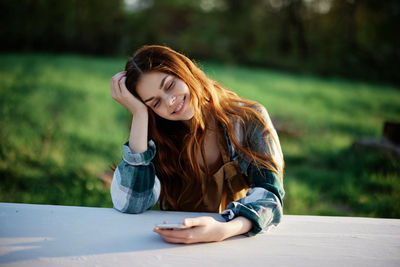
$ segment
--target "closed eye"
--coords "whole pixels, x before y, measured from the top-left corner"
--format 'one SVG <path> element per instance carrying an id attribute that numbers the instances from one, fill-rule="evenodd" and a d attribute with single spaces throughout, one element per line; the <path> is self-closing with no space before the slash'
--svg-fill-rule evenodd
<path id="1" fill-rule="evenodd" d="M 174 81 L 170 81 L 172 82 L 168 85 L 167 90 L 167 91 L 172 88 L 175 82 Z"/>
<path id="2" fill-rule="evenodd" d="M 173 79 L 168 85 L 166 89 L 164 90 L 167 91 L 169 90 L 174 86 L 175 82 Z M 155 100 L 153 106 L 153 108 L 157 108 L 159 106 L 160 100 Z"/>

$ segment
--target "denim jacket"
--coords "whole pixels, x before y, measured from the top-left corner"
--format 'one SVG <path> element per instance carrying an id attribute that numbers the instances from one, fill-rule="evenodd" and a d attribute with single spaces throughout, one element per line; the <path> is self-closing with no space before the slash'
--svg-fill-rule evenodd
<path id="1" fill-rule="evenodd" d="M 236 150 L 225 128 L 225 135 L 231 160 L 237 162 L 251 189 L 247 193 L 246 197 L 229 203 L 226 210 L 221 212 L 222 217 L 228 222 L 238 216 L 243 216 L 252 221 L 253 226 L 248 235 L 254 235 L 262 231 L 266 231 L 269 227 L 278 225 L 282 216 L 283 198 L 285 194 L 282 183 L 277 174 L 269 170 L 257 166 L 244 154 Z M 140 213 L 152 207 L 158 202 L 160 194 L 160 180 L 157 178 L 155 168 L 152 161 L 156 153 L 156 145 L 151 139 L 148 143 L 148 150 L 142 153 L 136 154 L 132 153 L 127 142 L 123 146 L 123 160 L 116 168 L 110 190 L 114 208 L 122 212 L 129 213 Z M 266 153 L 274 158 L 277 164 L 283 165 L 283 159 L 278 137 L 267 112 L 264 107 L 255 107 L 263 116 L 267 123 L 272 130 L 270 134 L 249 122 L 244 125 L 237 121 L 233 121 L 235 128 L 235 136 L 241 144 L 249 144 L 251 150 L 261 153 Z M 274 138 L 276 142 L 272 141 Z"/>

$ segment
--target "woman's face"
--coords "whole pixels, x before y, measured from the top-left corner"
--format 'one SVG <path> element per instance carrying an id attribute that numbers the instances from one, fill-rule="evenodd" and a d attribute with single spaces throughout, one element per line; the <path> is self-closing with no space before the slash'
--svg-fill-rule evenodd
<path id="1" fill-rule="evenodd" d="M 151 108 L 156 114 L 165 119 L 170 120 L 177 120 L 186 121 L 191 119 L 194 114 L 189 104 L 191 95 L 188 86 L 183 81 L 172 75 L 160 72 L 154 71 L 143 74 L 137 84 L 136 91 L 139 96 L 145 104 Z"/>

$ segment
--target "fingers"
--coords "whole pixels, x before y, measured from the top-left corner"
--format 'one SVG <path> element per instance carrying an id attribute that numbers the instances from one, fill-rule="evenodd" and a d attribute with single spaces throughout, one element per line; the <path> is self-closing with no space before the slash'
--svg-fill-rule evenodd
<path id="1" fill-rule="evenodd" d="M 126 71 L 122 71 L 124 72 L 120 72 L 114 75 L 111 79 L 111 83 L 112 87 L 116 87 L 117 84 L 118 86 L 119 81 L 124 77 L 126 77 Z"/>
<path id="2" fill-rule="evenodd" d="M 153 231 L 159 234 L 166 242 L 177 243 L 182 243 L 186 244 L 204 242 L 209 242 L 220 241 L 224 239 L 223 231 L 221 231 L 224 223 L 217 222 L 213 217 L 207 216 L 191 218 L 186 218 L 183 223 L 184 225 L 192 227 L 184 230 L 162 230 L 156 227 Z"/>
<path id="3" fill-rule="evenodd" d="M 122 71 L 124 72 L 120 72 L 114 75 L 111 79 L 111 84 L 114 85 L 115 85 L 115 82 L 118 82 L 122 77 L 126 76 L 126 71 Z"/>
<path id="4" fill-rule="evenodd" d="M 196 243 L 196 241 L 192 239 L 182 238 L 166 237 L 162 237 L 165 241 L 170 243 L 185 244 L 189 244 Z"/>
<path id="5" fill-rule="evenodd" d="M 127 90 L 125 85 L 126 77 L 126 71 L 125 71 L 115 74 L 111 79 L 111 90 L 112 96 L 114 99 L 118 99 L 124 92 L 124 90 Z"/>
<path id="6" fill-rule="evenodd" d="M 185 239 L 171 237 L 161 236 L 164 240 L 165 241 L 171 243 L 180 243 L 189 244 L 190 241 L 183 240 Z"/>
<path id="7" fill-rule="evenodd" d="M 167 242 L 174 243 L 184 243 L 186 244 L 194 242 L 193 234 L 194 229 L 178 230 L 162 230 L 157 228 L 153 231 L 157 233 Z"/>
<path id="8" fill-rule="evenodd" d="M 209 218 L 207 217 L 197 217 L 195 218 L 188 218 L 184 219 L 184 220 L 183 224 L 187 226 L 193 227 L 194 226 L 198 226 L 205 225 L 209 220 Z"/>
<path id="9" fill-rule="evenodd" d="M 125 83 L 126 79 L 126 76 L 124 76 L 118 81 L 118 85 L 121 93 L 125 92 L 123 91 L 126 90 L 127 90 Z"/>
<path id="10" fill-rule="evenodd" d="M 192 226 L 196 226 L 200 223 L 199 222 L 198 218 L 186 218 L 183 223 L 184 225 L 192 227 Z"/>
<path id="11" fill-rule="evenodd" d="M 120 72 L 116 74 L 112 77 L 112 79 L 117 78 L 121 76 L 125 76 L 127 72 L 125 71 L 121 71 L 123 72 Z"/>

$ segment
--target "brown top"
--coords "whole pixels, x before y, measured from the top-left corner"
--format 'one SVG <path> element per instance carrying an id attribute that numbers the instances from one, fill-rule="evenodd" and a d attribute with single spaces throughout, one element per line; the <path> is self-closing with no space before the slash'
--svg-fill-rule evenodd
<path id="1" fill-rule="evenodd" d="M 217 212 L 221 212 L 226 209 L 227 205 L 231 202 L 245 197 L 250 188 L 249 187 L 244 177 L 238 164 L 238 162 L 229 160 L 228 146 L 224 137 L 224 135 L 220 130 L 217 134 L 218 138 L 218 145 L 221 152 L 223 164 L 207 181 L 206 174 L 202 172 L 204 181 L 203 186 L 203 191 L 207 188 L 203 201 L 195 211 Z"/>

